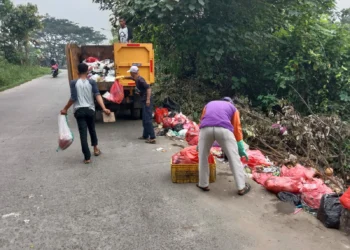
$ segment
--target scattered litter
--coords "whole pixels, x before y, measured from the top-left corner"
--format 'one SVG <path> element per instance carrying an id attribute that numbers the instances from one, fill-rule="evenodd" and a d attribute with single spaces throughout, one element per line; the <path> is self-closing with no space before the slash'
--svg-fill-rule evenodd
<path id="1" fill-rule="evenodd" d="M 29 194 L 29 199 L 31 199 L 35 197 L 32 193 L 30 196 Z"/>
<path id="2" fill-rule="evenodd" d="M 27 220 L 24 220 L 25 224 L 29 224 L 30 220 L 29 219 L 25 219 Z"/>
<path id="3" fill-rule="evenodd" d="M 303 210 L 302 208 L 297 208 L 294 212 L 293 214 L 295 214 L 293 215 L 297 214 Z"/>
<path id="4" fill-rule="evenodd" d="M 161 152 L 166 152 L 166 150 L 165 149 L 160 147 L 161 148 L 157 148 L 156 151 Z"/>
<path id="5" fill-rule="evenodd" d="M 220 158 L 224 158 L 224 155 L 222 150 L 221 147 L 212 147 L 210 151 L 215 157 Z"/>
<path id="6" fill-rule="evenodd" d="M 252 171 L 249 167 L 245 166 L 244 169 L 247 174 L 252 174 Z"/>
<path id="7" fill-rule="evenodd" d="M 2 216 L 3 219 L 11 217 L 13 217 L 17 218 L 21 215 L 18 213 L 9 213 L 11 214 L 6 214 Z"/>

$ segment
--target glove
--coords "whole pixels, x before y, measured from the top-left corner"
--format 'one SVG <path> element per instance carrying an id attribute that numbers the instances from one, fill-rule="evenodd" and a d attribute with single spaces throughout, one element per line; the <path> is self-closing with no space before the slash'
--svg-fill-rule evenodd
<path id="1" fill-rule="evenodd" d="M 126 77 L 124 76 L 118 76 L 114 79 L 119 80 L 124 79 Z"/>
<path id="2" fill-rule="evenodd" d="M 244 141 L 242 140 L 238 142 L 237 141 L 238 149 L 240 157 L 245 157 L 248 162 L 249 159 L 244 147 Z"/>

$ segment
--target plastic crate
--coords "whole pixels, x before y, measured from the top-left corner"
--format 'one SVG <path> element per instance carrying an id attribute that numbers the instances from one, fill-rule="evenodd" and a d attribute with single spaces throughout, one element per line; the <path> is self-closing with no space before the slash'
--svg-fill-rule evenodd
<path id="1" fill-rule="evenodd" d="M 171 162 L 171 172 L 172 182 L 175 183 L 198 183 L 199 181 L 199 171 L 198 164 L 172 164 Z M 209 178 L 209 182 L 212 183 L 216 181 L 216 163 L 212 164 L 209 164 L 210 174 Z"/>

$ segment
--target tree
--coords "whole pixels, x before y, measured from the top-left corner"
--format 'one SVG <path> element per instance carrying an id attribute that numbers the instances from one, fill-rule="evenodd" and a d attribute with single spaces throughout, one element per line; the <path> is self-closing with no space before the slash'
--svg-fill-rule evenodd
<path id="1" fill-rule="evenodd" d="M 43 29 L 37 32 L 36 39 L 39 43 L 45 58 L 48 62 L 52 58 L 56 58 L 61 65 L 65 64 L 65 47 L 67 43 L 75 43 L 79 45 L 96 44 L 103 42 L 106 38 L 101 32 L 97 31 L 90 27 L 82 27 L 66 19 L 58 19 L 51 17 L 47 15 L 42 21 Z"/>
<path id="2" fill-rule="evenodd" d="M 13 9 L 14 6 L 13 5 L 11 1 L 9 0 L 0 0 L 0 24 L 1 26 L 1 21 L 4 20 L 8 13 L 10 13 Z"/>
<path id="3" fill-rule="evenodd" d="M 341 22 L 344 24 L 350 24 L 350 8 L 346 9 L 343 9 L 341 12 Z"/>
<path id="4" fill-rule="evenodd" d="M 13 7 L 11 3 L 7 0 L 3 0 L 2 3 L 6 7 L 8 12 L 5 15 L 2 20 L 1 27 L 2 43 L 2 47 L 16 49 L 20 54 L 24 49 L 24 62 L 28 63 L 29 59 L 29 51 L 30 41 L 32 36 L 36 30 L 40 29 L 41 25 L 40 18 L 38 11 L 37 6 L 29 3 L 25 5 L 20 5 Z M 23 62 L 22 57 L 21 60 Z"/>
<path id="5" fill-rule="evenodd" d="M 350 33 L 346 25 L 333 18 L 336 0 L 252 0 L 246 1 L 234 0 L 95 0 L 104 9 L 112 10 L 114 14 L 113 22 L 120 16 L 127 18 L 130 25 L 135 28 L 135 38 L 141 42 L 152 42 L 155 46 L 158 65 L 157 76 L 159 85 L 163 92 L 171 88 L 173 83 L 188 81 L 197 82 L 202 86 L 203 92 L 197 94 L 212 97 L 206 93 L 215 92 L 219 95 L 243 94 L 249 97 L 253 104 L 259 105 L 263 103 L 271 105 L 279 99 L 284 98 L 295 104 L 299 111 L 308 113 L 309 109 L 300 100 L 301 96 L 313 110 L 321 112 L 338 112 L 343 115 L 350 103 L 349 79 Z M 346 10 L 343 14 L 343 23 L 348 17 Z"/>

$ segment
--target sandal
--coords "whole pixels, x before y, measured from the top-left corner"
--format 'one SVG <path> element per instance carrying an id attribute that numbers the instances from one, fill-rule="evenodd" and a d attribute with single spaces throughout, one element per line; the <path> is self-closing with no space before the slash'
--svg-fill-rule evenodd
<path id="1" fill-rule="evenodd" d="M 148 139 L 147 138 L 146 143 L 151 144 L 156 144 L 156 139 Z"/>
<path id="2" fill-rule="evenodd" d="M 148 140 L 148 139 L 142 136 L 137 139 L 141 140 Z"/>
<path id="3" fill-rule="evenodd" d="M 250 184 L 247 184 L 246 182 L 245 188 L 241 190 L 238 191 L 238 193 L 241 197 L 242 196 L 250 192 L 251 188 Z"/>
<path id="4" fill-rule="evenodd" d="M 94 154 L 96 157 L 100 155 L 101 153 L 102 152 L 98 149 L 97 151 L 94 151 Z"/>
<path id="5" fill-rule="evenodd" d="M 91 162 L 91 160 L 84 160 L 84 164 L 90 164 Z"/>
<path id="6" fill-rule="evenodd" d="M 206 192 L 210 191 L 210 188 L 208 187 L 200 187 L 199 184 L 196 184 L 197 187 L 203 191 Z"/>

